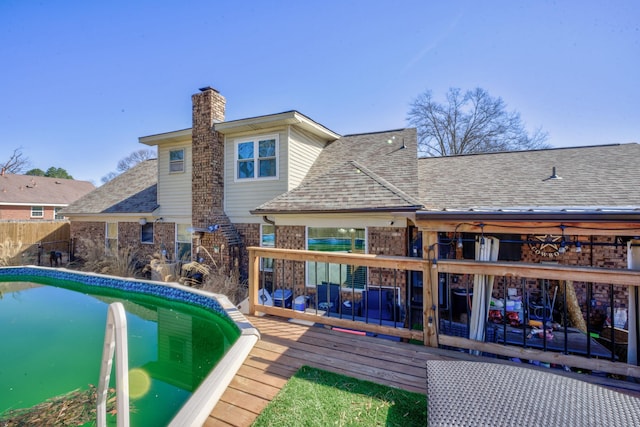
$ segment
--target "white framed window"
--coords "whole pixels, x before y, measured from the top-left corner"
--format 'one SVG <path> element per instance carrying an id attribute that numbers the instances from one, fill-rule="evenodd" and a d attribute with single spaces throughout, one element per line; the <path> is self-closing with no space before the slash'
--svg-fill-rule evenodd
<path id="1" fill-rule="evenodd" d="M 176 224 L 176 234 L 175 259 L 181 261 L 191 261 L 192 243 L 191 231 L 188 229 L 192 226 L 188 224 Z"/>
<path id="2" fill-rule="evenodd" d="M 366 229 L 362 228 L 307 227 L 307 235 L 306 242 L 307 250 L 352 253 L 366 253 Z M 310 287 L 326 283 L 338 284 L 344 288 L 365 289 L 367 281 L 367 268 L 362 266 L 355 266 L 349 265 L 307 261 L 307 282 Z"/>
<path id="3" fill-rule="evenodd" d="M 107 252 L 113 252 L 117 251 L 118 245 L 118 222 L 106 222 L 105 225 L 105 248 Z"/>
<path id="4" fill-rule="evenodd" d="M 44 216 L 44 207 L 42 206 L 31 206 L 31 217 L 34 218 L 43 218 Z"/>
<path id="5" fill-rule="evenodd" d="M 172 173 L 184 172 L 185 168 L 184 167 L 184 149 L 178 149 L 176 150 L 171 150 L 169 153 L 169 172 Z"/>
<path id="6" fill-rule="evenodd" d="M 148 222 L 140 226 L 141 230 L 141 243 L 146 244 L 153 244 L 154 240 L 154 223 L 152 222 Z"/>
<path id="7" fill-rule="evenodd" d="M 63 216 L 65 215 L 60 214 L 60 211 L 64 208 L 60 207 L 55 207 L 54 210 L 54 219 L 59 220 L 66 218 Z"/>
<path id="8" fill-rule="evenodd" d="M 261 224 L 261 235 L 260 246 L 264 247 L 275 248 L 275 226 L 270 224 Z M 260 267 L 262 271 L 273 271 L 273 258 L 261 258 L 261 263 Z"/>
<path id="9" fill-rule="evenodd" d="M 235 142 L 235 180 L 268 179 L 274 179 L 278 177 L 278 161 L 279 139 L 278 135 L 271 135 L 253 138 L 243 139 L 237 139 Z"/>

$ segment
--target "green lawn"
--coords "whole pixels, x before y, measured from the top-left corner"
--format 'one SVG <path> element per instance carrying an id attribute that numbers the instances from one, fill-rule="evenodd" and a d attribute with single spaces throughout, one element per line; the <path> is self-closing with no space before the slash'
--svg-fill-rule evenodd
<path id="1" fill-rule="evenodd" d="M 304 366 L 292 377 L 276 397 L 254 422 L 253 427 L 268 426 L 401 426 L 426 426 L 426 394 L 414 393 L 374 383 L 340 375 Z"/>

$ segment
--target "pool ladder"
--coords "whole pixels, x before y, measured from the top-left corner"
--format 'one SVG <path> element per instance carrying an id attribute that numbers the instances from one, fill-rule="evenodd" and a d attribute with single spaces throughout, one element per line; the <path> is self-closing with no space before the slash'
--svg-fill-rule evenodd
<path id="1" fill-rule="evenodd" d="M 106 427 L 106 404 L 114 354 L 116 358 L 116 387 L 117 427 L 129 427 L 129 391 L 128 368 L 127 324 L 124 306 L 119 301 L 109 305 L 107 319 L 99 384 L 97 392 L 97 427 Z"/>

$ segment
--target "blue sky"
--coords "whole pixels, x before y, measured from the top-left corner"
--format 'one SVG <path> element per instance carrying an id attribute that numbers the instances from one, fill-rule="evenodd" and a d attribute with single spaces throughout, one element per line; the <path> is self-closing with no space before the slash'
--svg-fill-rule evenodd
<path id="1" fill-rule="evenodd" d="M 492 96 L 501 96 L 511 110 L 519 111 L 529 130 L 540 127 L 549 133 L 549 143 L 555 147 L 634 142 L 640 142 L 640 4 L 636 0 L 613 1 L 399 1 L 171 1 L 157 0 L 63 1 L 0 0 L 0 160 L 4 161 L 19 146 L 35 168 L 62 167 L 76 178 L 100 184 L 100 178 L 116 168 L 117 161 L 142 147 L 137 137 L 191 127 L 191 95 L 204 86 L 216 87 L 227 99 L 227 120 L 231 120 L 295 109 L 341 134 L 378 131 L 405 127 L 410 102 L 428 88 L 441 100 L 450 87 L 486 89 Z"/>

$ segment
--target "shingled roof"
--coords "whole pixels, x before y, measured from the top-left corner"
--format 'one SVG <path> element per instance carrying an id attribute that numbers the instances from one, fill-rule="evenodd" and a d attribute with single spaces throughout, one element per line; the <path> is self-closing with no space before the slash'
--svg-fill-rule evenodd
<path id="1" fill-rule="evenodd" d="M 328 145 L 322 152 L 303 181 L 300 186 L 256 208 L 252 213 L 257 214 L 296 212 L 393 211 L 418 209 L 422 205 L 418 199 L 416 129 L 401 129 L 391 131 L 344 136 Z"/>
<path id="2" fill-rule="evenodd" d="M 593 211 L 640 210 L 640 168 L 637 163 L 640 158 L 640 144 L 625 144 L 592 146 L 526 151 L 425 158 L 418 160 L 420 191 L 420 198 L 427 211 L 520 211 Z"/>
<path id="3" fill-rule="evenodd" d="M 312 180 L 308 180 L 297 188 L 274 199 L 253 211 L 257 214 L 268 212 L 280 212 L 291 211 L 309 213 L 315 212 L 374 211 L 396 211 L 407 210 L 414 211 L 421 206 L 419 201 L 355 161 L 347 161 L 338 165 L 331 172 Z"/>
<path id="4" fill-rule="evenodd" d="M 5 173 L 0 176 L 0 205 L 24 205 L 28 204 L 33 205 L 66 206 L 93 190 L 95 187 L 92 183 L 85 181 L 37 176 L 10 174 Z"/>
<path id="5" fill-rule="evenodd" d="M 100 214 L 111 213 L 115 214 L 130 213 L 151 213 L 158 207 L 157 198 L 157 159 L 150 159 L 140 163 L 73 203 L 63 210 L 64 215 Z"/>

